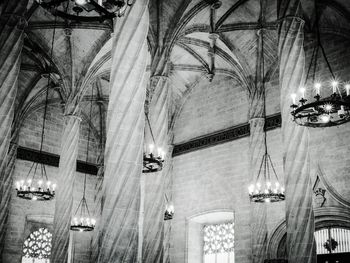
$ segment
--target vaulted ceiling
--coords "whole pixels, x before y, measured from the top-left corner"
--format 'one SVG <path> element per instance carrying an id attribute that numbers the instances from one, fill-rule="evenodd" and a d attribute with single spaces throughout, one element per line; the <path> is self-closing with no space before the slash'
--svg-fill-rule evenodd
<path id="1" fill-rule="evenodd" d="M 203 79 L 210 80 L 211 72 L 215 74 L 214 78 L 230 78 L 249 92 L 253 89 L 256 72 L 259 29 L 264 28 L 264 45 L 267 72 L 277 70 L 277 36 L 278 28 L 277 11 L 278 0 L 222 0 L 221 5 L 215 6 L 213 0 L 179 0 L 175 1 L 151 0 L 149 4 L 150 22 L 148 40 L 151 63 L 148 68 L 151 76 L 168 74 L 171 80 L 172 98 L 172 115 L 177 116 L 190 93 Z M 88 121 L 95 131 L 95 135 L 104 137 L 104 123 L 109 91 L 109 78 L 111 63 L 111 37 L 113 26 L 111 21 L 100 22 L 73 22 L 54 16 L 38 5 L 36 1 L 30 0 L 27 13 L 28 25 L 26 31 L 16 104 L 16 121 L 20 124 L 30 112 L 43 106 L 45 95 L 45 88 L 49 82 L 52 87 L 49 95 L 50 103 L 62 105 L 77 98 L 83 111 L 82 115 L 88 119 L 89 101 L 94 101 L 93 118 Z M 346 0 L 317 0 L 322 8 L 321 24 L 323 32 L 350 37 L 350 2 Z M 310 4 L 303 7 L 307 30 L 312 32 L 314 27 L 314 17 L 312 13 L 312 1 L 304 1 Z M 217 36 L 213 61 L 208 54 L 214 33 Z M 48 82 L 47 77 L 48 71 L 52 81 Z M 51 44 L 55 47 L 51 53 Z M 117 18 L 116 23 L 122 18 Z"/>

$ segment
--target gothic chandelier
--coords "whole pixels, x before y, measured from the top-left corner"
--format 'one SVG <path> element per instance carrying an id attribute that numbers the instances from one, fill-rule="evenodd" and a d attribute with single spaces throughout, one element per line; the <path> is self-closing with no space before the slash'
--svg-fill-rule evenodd
<path id="1" fill-rule="evenodd" d="M 173 219 L 174 214 L 175 210 L 174 212 L 174 206 L 171 201 L 170 203 L 169 201 L 166 194 L 165 193 L 166 208 L 165 206 L 164 221 L 165 221 Z"/>
<path id="2" fill-rule="evenodd" d="M 270 156 L 268 153 L 267 144 L 266 121 L 266 96 L 265 83 L 264 60 L 264 45 L 263 30 L 260 31 L 262 42 L 261 61 L 262 89 L 263 93 L 264 117 L 264 141 L 265 151 L 262 158 L 258 174 L 253 184 L 248 187 L 249 195 L 251 201 L 260 203 L 265 202 L 267 203 L 272 202 L 276 202 L 285 200 L 284 187 L 281 185 Z"/>
<path id="3" fill-rule="evenodd" d="M 86 191 L 86 185 L 87 175 L 86 172 L 84 176 L 83 191 L 83 196 L 75 212 L 72 221 L 71 219 L 71 224 L 70 229 L 73 231 L 85 232 L 89 231 L 93 231 L 95 227 L 96 221 L 95 219 L 91 218 L 85 195 Z M 87 145 L 86 158 L 86 162 L 88 162 L 90 139 L 90 137 L 91 129 L 89 124 L 88 135 Z M 92 119 L 92 108 L 93 100 L 91 100 L 89 118 L 90 122 Z M 93 86 L 91 86 L 92 91 L 91 94 L 92 99 L 93 97 Z"/>
<path id="4" fill-rule="evenodd" d="M 55 16 L 61 17 L 65 19 L 78 21 L 89 22 L 95 21 L 100 22 L 107 20 L 112 19 L 117 16 L 120 17 L 124 15 L 128 7 L 130 7 L 136 0 L 36 0 L 38 4 L 51 13 Z"/>
<path id="5" fill-rule="evenodd" d="M 143 167 L 142 172 L 145 173 L 152 173 L 157 172 L 162 170 L 165 157 L 165 152 L 159 147 L 155 147 L 157 146 L 155 142 L 154 136 L 152 131 L 148 115 L 146 112 L 146 118 L 147 122 L 153 142 L 153 144 L 150 144 L 145 151 L 143 155 Z"/>
<path id="6" fill-rule="evenodd" d="M 53 199 L 55 195 L 56 184 L 52 184 L 48 179 L 45 166 L 42 162 L 38 161 L 34 161 L 30 168 L 28 173 L 26 179 L 22 179 L 16 182 L 16 186 L 17 196 L 20 198 L 30 200 L 47 201 Z M 41 135 L 41 140 L 39 154 L 40 155 L 42 154 L 43 144 L 45 136 L 45 130 L 46 118 L 48 103 L 48 99 L 50 83 L 50 71 L 52 60 L 54 43 L 55 35 L 55 26 L 54 26 L 51 45 L 50 64 L 48 68 L 48 74 L 44 74 L 43 76 L 47 77 L 48 81 L 46 89 L 45 102 Z M 56 23 L 56 16 L 55 18 L 55 25 Z"/>
<path id="7" fill-rule="evenodd" d="M 312 127 L 327 127 L 339 125 L 344 123 L 350 121 L 350 83 L 341 83 L 336 77 L 332 69 L 321 41 L 319 26 L 319 20 L 316 0 L 315 2 L 316 24 L 316 30 L 317 42 L 313 52 L 304 85 L 305 86 L 300 88 L 301 97 L 297 103 L 297 94 L 291 94 L 292 99 L 291 112 L 293 119 L 298 125 Z M 320 50 L 332 79 L 326 83 L 322 83 L 318 80 L 315 80 L 318 65 L 317 61 Z M 312 67 L 313 69 L 313 79 L 312 81 L 315 94 L 314 99 L 310 99 L 309 103 L 308 101 L 306 93 L 306 84 Z M 323 94 L 321 95 L 321 89 Z"/>

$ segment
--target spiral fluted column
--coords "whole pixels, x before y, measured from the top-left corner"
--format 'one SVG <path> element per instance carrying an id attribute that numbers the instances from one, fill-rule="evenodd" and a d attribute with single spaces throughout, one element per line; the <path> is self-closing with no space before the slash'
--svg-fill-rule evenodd
<path id="1" fill-rule="evenodd" d="M 281 4 L 285 9 L 279 13 L 283 15 L 279 38 L 279 50 L 280 67 L 279 74 L 280 78 L 281 96 L 282 134 L 284 149 L 284 166 L 286 197 L 287 249 L 289 263 L 309 263 L 316 262 L 316 258 L 314 236 L 314 215 L 312 205 L 312 187 L 310 177 L 309 146 L 309 134 L 307 128 L 298 126 L 293 122 L 290 114 L 291 94 L 296 93 L 298 89 L 303 83 L 304 78 L 305 56 L 303 47 L 304 35 L 304 21 L 297 17 L 297 12 L 300 8 L 300 1 L 285 1 L 286 5 Z"/>
<path id="2" fill-rule="evenodd" d="M 103 195 L 104 201 L 101 224 L 103 228 L 101 232 L 102 241 L 98 259 L 99 263 L 129 262 L 133 263 L 137 261 L 139 204 L 140 200 L 140 178 L 142 170 L 144 128 L 145 124 L 144 111 L 144 104 L 146 92 L 145 72 L 148 61 L 147 42 L 147 36 L 149 24 L 148 7 L 148 0 L 137 0 L 124 17 L 116 22 L 115 34 L 112 45 L 112 63 L 110 83 L 111 84 L 107 117 L 107 134 L 105 154 L 105 170 L 103 184 Z"/>
<path id="3" fill-rule="evenodd" d="M 249 111 L 250 121 L 249 119 L 250 127 L 249 150 L 249 171 L 251 184 L 254 184 L 259 172 L 262 158 L 265 153 L 264 137 L 265 111 L 265 86 L 263 81 L 265 72 L 264 61 L 264 50 L 263 46 L 264 36 L 264 29 L 262 29 L 257 32 L 258 43 L 257 48 L 257 61 L 255 85 L 254 89 L 250 93 L 250 107 Z M 252 263 L 263 263 L 266 257 L 266 253 L 267 237 L 268 233 L 267 228 L 267 218 L 266 203 L 259 203 L 251 202 L 251 213 Z"/>
<path id="4" fill-rule="evenodd" d="M 0 210 L 0 260 L 3 250 L 3 244 L 6 231 L 6 224 L 8 212 L 10 196 L 10 190 L 12 185 L 11 174 L 6 172 L 7 160 L 7 155 L 9 151 L 11 136 L 11 126 L 14 116 L 14 104 L 17 91 L 17 80 L 20 68 L 20 58 L 23 45 L 23 33 L 27 23 L 26 19 L 23 17 L 29 0 L 20 0 L 18 1 L 6 0 L 1 3 L 0 13 L 0 125 Z"/>
<path id="5" fill-rule="evenodd" d="M 169 96 L 168 77 L 164 76 L 153 76 L 151 79 L 151 88 L 154 92 L 152 99 L 149 105 L 149 118 L 157 147 L 161 147 L 167 154 L 164 165 L 163 170 L 157 173 L 145 174 L 145 194 L 144 207 L 143 242 L 143 251 L 142 262 L 148 263 L 153 263 L 162 262 L 163 258 L 163 237 L 165 202 L 165 192 L 166 180 L 168 175 L 169 163 L 171 156 L 168 150 L 168 144 L 169 140 L 168 133 L 168 110 Z M 152 143 L 148 135 L 146 136 L 146 142 Z"/>
<path id="6" fill-rule="evenodd" d="M 104 172 L 103 159 L 98 162 L 100 163 L 98 169 L 97 177 L 97 181 L 95 187 L 95 192 L 94 201 L 95 207 L 94 212 L 94 216 L 97 221 L 97 223 L 93 234 L 91 246 L 91 257 L 90 262 L 93 263 L 97 262 L 98 254 L 98 252 L 101 246 L 100 233 L 101 228 L 102 228 L 101 224 L 102 208 L 102 196 L 103 176 Z"/>
<path id="7" fill-rule="evenodd" d="M 266 258 L 267 232 L 267 218 L 266 203 L 255 203 L 251 203 L 252 211 L 251 221 L 252 241 L 252 263 L 262 263 Z M 261 118 L 253 118 L 249 120 L 250 126 L 250 131 L 249 148 L 250 154 L 249 159 L 251 179 L 253 184 L 258 174 L 262 158 L 265 150 L 264 145 L 264 127 L 265 119 L 260 117 Z"/>
<path id="8" fill-rule="evenodd" d="M 68 259 L 68 251 L 70 232 L 70 225 L 72 213 L 73 197 L 73 188 L 76 170 L 76 162 L 78 154 L 78 146 L 80 126 L 81 119 L 77 116 L 73 115 L 66 115 L 65 120 L 64 129 L 62 137 L 61 150 L 59 166 L 59 172 L 57 178 L 57 188 L 55 198 L 55 210 L 53 227 L 52 250 L 50 262 L 59 263 L 66 263 Z"/>

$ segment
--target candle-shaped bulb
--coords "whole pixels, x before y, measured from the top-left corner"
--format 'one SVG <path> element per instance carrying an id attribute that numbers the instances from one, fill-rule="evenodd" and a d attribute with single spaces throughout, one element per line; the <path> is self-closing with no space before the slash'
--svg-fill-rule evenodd
<path id="1" fill-rule="evenodd" d="M 345 87 L 346 91 L 346 95 L 349 96 L 350 94 L 350 84 L 346 84 Z"/>
<path id="2" fill-rule="evenodd" d="M 162 149 L 160 148 L 156 149 L 158 150 L 158 156 L 161 157 L 162 155 Z"/>
<path id="3" fill-rule="evenodd" d="M 32 180 L 30 179 L 28 179 L 27 182 L 29 185 L 31 184 Z"/>
<path id="4" fill-rule="evenodd" d="M 41 186 L 43 182 L 44 181 L 40 180 L 38 182 L 39 187 L 41 187 Z"/>
<path id="5" fill-rule="evenodd" d="M 254 191 L 254 185 L 250 185 L 248 188 L 249 193 L 253 193 Z"/>
<path id="6" fill-rule="evenodd" d="M 296 105 L 296 96 L 297 96 L 294 92 L 292 95 L 291 93 L 292 103 L 294 105 Z"/>
<path id="7" fill-rule="evenodd" d="M 95 219 L 91 219 L 91 223 L 94 227 L 96 223 L 96 220 Z"/>
<path id="8" fill-rule="evenodd" d="M 258 182 L 256 185 L 259 190 L 260 190 L 261 186 L 260 182 L 259 184 Z"/>
<path id="9" fill-rule="evenodd" d="M 25 181 L 23 179 L 22 181 L 21 179 L 20 183 L 23 187 Z"/>
<path id="10" fill-rule="evenodd" d="M 302 95 L 302 99 L 305 98 L 305 93 L 306 89 L 303 87 L 299 89 L 301 90 L 300 91 Z"/>
<path id="11" fill-rule="evenodd" d="M 339 83 L 335 80 L 334 79 L 331 83 L 333 91 L 333 94 L 336 93 L 337 88 L 338 84 Z"/>
<path id="12" fill-rule="evenodd" d="M 315 83 L 315 85 L 316 95 L 320 95 L 321 83 Z"/>
<path id="13" fill-rule="evenodd" d="M 20 187 L 20 182 L 18 180 L 16 183 L 16 188 L 19 189 Z"/>
<path id="14" fill-rule="evenodd" d="M 153 153 L 154 147 L 153 143 L 152 145 L 151 143 L 149 146 L 149 153 Z"/>
<path id="15" fill-rule="evenodd" d="M 51 183 L 49 180 L 47 183 L 47 187 L 50 187 Z"/>

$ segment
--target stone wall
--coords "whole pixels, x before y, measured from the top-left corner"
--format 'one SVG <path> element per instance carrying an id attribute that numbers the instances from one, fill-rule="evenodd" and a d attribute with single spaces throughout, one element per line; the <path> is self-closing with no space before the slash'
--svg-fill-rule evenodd
<path id="1" fill-rule="evenodd" d="M 47 202 L 39 202 L 23 200 L 16 197 L 16 192 L 14 187 L 13 189 L 10 205 L 10 212 L 7 227 L 7 233 L 5 242 L 4 263 L 21 262 L 23 243 L 30 233 L 28 222 L 37 222 L 37 226 L 41 225 L 45 227 L 52 228 L 55 205 L 55 199 Z M 43 147 L 44 152 L 59 154 L 62 137 L 63 127 L 63 116 L 61 108 L 57 106 L 49 106 L 47 113 L 45 136 Z M 41 130 L 43 117 L 43 110 L 39 110 L 29 115 L 21 128 L 19 138 L 19 145 L 25 147 L 38 150 L 40 149 Z M 82 233 L 74 232 L 73 237 L 74 246 L 73 251 L 75 262 L 89 262 L 90 254 L 90 245 L 92 233 Z M 83 188 L 84 174 L 76 172 L 74 188 L 73 214 L 74 213 L 83 195 Z M 86 197 L 91 215 L 95 215 L 93 209 L 95 206 L 93 202 L 95 193 L 96 176 L 92 175 L 87 175 L 87 184 Z M 81 132 L 79 142 L 79 154 L 78 159 L 82 161 L 86 161 L 86 153 L 88 130 L 87 122 L 81 121 Z M 26 177 L 32 163 L 27 161 L 17 159 L 14 172 L 14 182 Z M 98 148 L 91 132 L 90 139 L 89 162 L 96 163 L 96 158 L 99 153 Z M 46 166 L 47 175 L 52 182 L 55 182 L 55 178 L 58 172 L 58 167 Z M 57 185 L 57 192 L 63 186 Z M 100 218 L 96 218 L 98 224 Z"/>
<path id="2" fill-rule="evenodd" d="M 251 205 L 248 198 L 248 137 L 216 146 L 184 154 L 174 158 L 173 172 L 173 197 L 175 208 L 175 215 L 172 221 L 171 258 L 173 263 L 187 262 L 187 250 L 192 248 L 187 244 L 188 224 L 188 219 L 197 214 L 226 209 L 233 210 L 235 214 L 235 261 L 241 263 L 250 262 L 251 248 L 251 229 L 249 225 L 249 209 Z M 245 91 L 238 86 L 229 81 L 216 79 L 213 83 L 196 87 L 189 96 L 175 125 L 175 144 L 182 142 L 239 124 L 246 123 L 248 114 L 247 99 Z M 350 133 L 350 122 L 341 126 L 322 129 L 310 129 L 310 142 L 311 174 L 316 188 L 320 187 L 326 190 L 326 201 L 324 207 L 340 207 L 347 211 L 350 207 L 349 175 L 350 160 L 349 153 Z M 328 35 L 324 37 L 326 51 L 333 69 L 340 81 L 348 81 L 350 73 L 349 53 L 345 47 L 349 45 L 349 41 L 340 36 Z M 270 154 L 278 175 L 283 183 L 282 150 L 282 141 L 280 128 L 268 132 L 268 146 Z M 266 85 L 267 91 L 267 115 L 277 114 L 280 110 L 279 99 L 278 71 Z M 267 204 L 269 239 L 275 229 L 285 219 L 284 202 L 276 204 Z M 326 85 L 330 79 L 324 61 L 320 62 L 318 70 L 322 78 L 322 82 Z M 306 39 L 307 66 L 310 60 L 312 44 L 310 39 Z M 310 90 L 307 94 L 311 97 L 314 91 Z"/>

